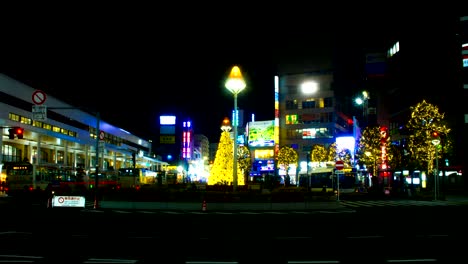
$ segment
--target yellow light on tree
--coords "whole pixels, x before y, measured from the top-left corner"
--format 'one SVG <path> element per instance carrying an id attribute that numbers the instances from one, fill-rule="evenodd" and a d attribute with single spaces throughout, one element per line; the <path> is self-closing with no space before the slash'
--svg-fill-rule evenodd
<path id="1" fill-rule="evenodd" d="M 233 141 L 230 137 L 231 125 L 229 119 L 225 118 L 223 121 L 221 128 L 222 132 L 216 153 L 214 162 L 210 172 L 210 176 L 208 181 L 208 185 L 213 185 L 217 184 L 226 185 L 233 183 L 233 162 L 230 160 L 234 157 L 232 153 L 233 147 Z M 245 179 L 241 178 L 237 180 L 237 184 L 243 185 Z M 237 166 L 238 173 L 240 170 L 238 166 Z"/>

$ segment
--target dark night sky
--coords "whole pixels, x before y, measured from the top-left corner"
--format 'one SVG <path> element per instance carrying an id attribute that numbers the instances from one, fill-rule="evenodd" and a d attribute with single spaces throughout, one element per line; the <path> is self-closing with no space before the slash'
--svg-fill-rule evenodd
<path id="1" fill-rule="evenodd" d="M 297 68 L 308 64 L 330 65 L 333 52 L 338 51 L 345 67 L 353 68 L 348 59 L 360 52 L 359 45 L 365 41 L 380 44 L 390 23 L 389 16 L 380 11 L 340 14 L 315 11 L 313 15 L 286 13 L 242 13 L 242 19 L 220 9 L 216 13 L 206 9 L 204 13 L 172 10 L 168 15 L 162 10 L 151 12 L 143 7 L 128 10 L 123 6 L 116 10 L 98 9 L 69 9 L 51 14 L 21 12 L 3 24 L 0 54 L 0 70 L 7 75 L 74 105 L 100 111 L 102 119 L 144 138 L 156 140 L 158 133 L 158 115 L 169 113 L 192 118 L 196 133 L 206 134 L 213 143 L 219 140 L 221 120 L 233 109 L 233 97 L 224 87 L 224 79 L 233 65 L 239 65 L 247 81 L 247 88 L 239 95 L 238 106 L 245 111 L 245 119 L 249 120 L 252 113 L 256 114 L 257 121 L 273 119 L 273 76 L 288 65 Z"/>

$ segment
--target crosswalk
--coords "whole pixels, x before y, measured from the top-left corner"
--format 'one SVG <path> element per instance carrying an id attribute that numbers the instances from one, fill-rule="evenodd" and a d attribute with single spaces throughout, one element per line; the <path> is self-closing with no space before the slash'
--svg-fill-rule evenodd
<path id="1" fill-rule="evenodd" d="M 355 210 L 349 209 L 343 208 L 345 209 L 333 210 L 320 210 L 298 211 L 291 210 L 275 211 L 194 211 L 172 210 L 132 210 L 118 209 L 104 210 L 108 213 L 119 214 L 123 215 L 128 214 L 163 215 L 188 215 L 186 214 L 195 215 L 292 215 L 305 215 L 328 214 L 344 214 L 355 213 Z M 82 212 L 87 213 L 103 213 L 103 210 L 84 209 Z"/>
<path id="2" fill-rule="evenodd" d="M 361 208 L 408 207 L 431 207 L 464 206 L 468 206 L 468 200 L 462 201 L 432 201 L 410 200 L 362 200 L 356 201 L 340 200 L 341 209 L 330 209 L 300 210 L 209 210 L 205 211 L 189 210 L 156 210 L 158 209 L 151 210 L 139 209 L 141 210 L 129 209 L 111 209 L 101 208 L 94 210 L 94 201 L 86 201 L 86 205 L 83 211 L 87 213 L 111 212 L 115 214 L 128 214 L 132 213 L 137 214 L 145 214 L 150 215 L 154 214 L 175 215 L 181 215 L 185 214 L 200 215 L 212 214 L 219 215 L 271 215 L 302 214 L 306 215 L 315 214 L 332 214 L 355 213 L 357 209 Z"/>
<path id="3" fill-rule="evenodd" d="M 345 201 L 341 201 L 341 204 L 346 207 L 351 208 L 374 207 L 401 207 L 422 206 L 426 207 L 433 206 L 464 206 L 468 205 L 468 201 L 429 201 L 407 200 L 373 200 L 349 201 L 343 200 Z"/>

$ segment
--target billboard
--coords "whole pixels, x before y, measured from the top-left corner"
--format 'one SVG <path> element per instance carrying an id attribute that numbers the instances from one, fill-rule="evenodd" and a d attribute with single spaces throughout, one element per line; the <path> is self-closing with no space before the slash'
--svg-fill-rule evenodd
<path id="1" fill-rule="evenodd" d="M 274 146 L 274 120 L 269 121 L 264 121 L 248 122 L 248 146 L 253 147 L 265 147 Z"/>
<path id="2" fill-rule="evenodd" d="M 160 126 L 160 134 L 168 134 L 172 135 L 175 134 L 176 127 L 171 125 L 163 125 L 165 126 Z"/>
<path id="3" fill-rule="evenodd" d="M 163 144 L 175 144 L 175 135 L 160 135 L 160 143 Z"/>
<path id="4" fill-rule="evenodd" d="M 175 125 L 176 123 L 176 116 L 160 116 L 160 125 Z"/>

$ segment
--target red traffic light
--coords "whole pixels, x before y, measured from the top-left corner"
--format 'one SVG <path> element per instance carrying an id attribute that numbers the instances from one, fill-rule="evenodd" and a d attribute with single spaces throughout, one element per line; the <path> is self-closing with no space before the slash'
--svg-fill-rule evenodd
<path id="1" fill-rule="evenodd" d="M 439 137 L 439 133 L 437 131 L 433 131 L 432 133 L 432 137 L 434 138 L 438 138 Z"/>
<path id="2" fill-rule="evenodd" d="M 16 134 L 18 139 L 23 139 L 24 129 L 20 127 L 13 127 L 8 130 L 9 132 L 9 139 L 14 139 Z"/>
<path id="3" fill-rule="evenodd" d="M 18 139 L 23 139 L 23 137 L 24 129 L 19 127 L 16 127 L 15 130 L 15 134 L 17 135 Z"/>

